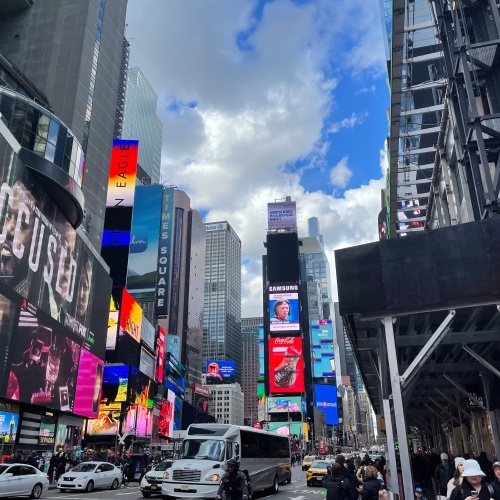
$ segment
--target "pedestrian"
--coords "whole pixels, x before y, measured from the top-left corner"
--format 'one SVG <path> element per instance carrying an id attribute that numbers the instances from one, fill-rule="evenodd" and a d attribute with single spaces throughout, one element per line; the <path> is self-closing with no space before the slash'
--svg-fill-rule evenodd
<path id="1" fill-rule="evenodd" d="M 295 465 L 296 458 L 294 453 L 292 453 L 291 458 L 291 466 L 294 467 Z"/>
<path id="2" fill-rule="evenodd" d="M 427 500 L 427 499 L 423 494 L 423 489 L 419 487 L 416 487 L 415 489 L 414 500 Z"/>
<path id="3" fill-rule="evenodd" d="M 495 498 L 495 492 L 492 485 L 486 483 L 485 474 L 481 469 L 478 462 L 472 459 L 464 461 L 464 470 L 462 474 L 462 484 L 455 487 L 450 496 L 450 500 L 465 500 L 472 496 L 477 500 L 489 500 L 492 498 L 498 500 L 499 496 Z"/>
<path id="4" fill-rule="evenodd" d="M 330 475 L 325 475 L 322 482 L 322 485 L 325 490 L 325 500 L 358 500 L 359 494 L 355 486 L 349 479 L 345 477 L 343 471 L 344 467 L 339 463 L 335 463 L 331 468 L 331 472 Z"/>
<path id="5" fill-rule="evenodd" d="M 486 452 L 482 451 L 480 455 L 479 459 L 477 460 L 481 469 L 486 475 L 486 479 L 489 483 L 490 482 L 494 480 L 494 476 L 492 468 L 492 463 L 488 458 Z"/>
<path id="6" fill-rule="evenodd" d="M 453 478 L 449 480 L 447 487 L 447 492 L 446 496 L 448 500 L 449 499 L 454 488 L 462 483 L 462 479 L 461 475 L 463 472 L 465 459 L 461 457 L 456 457 L 454 460 L 455 468 L 455 472 Z"/>
<path id="7" fill-rule="evenodd" d="M 378 478 L 378 472 L 376 468 L 372 466 L 366 466 L 364 471 L 363 484 L 363 488 L 361 492 L 361 500 L 378 500 L 380 491 L 383 490 L 385 485 Z"/>
<path id="8" fill-rule="evenodd" d="M 448 455 L 445 453 L 441 453 L 440 457 L 442 462 L 436 467 L 434 475 L 435 481 L 436 479 L 437 493 L 440 495 L 446 496 L 447 492 L 447 486 L 449 481 L 453 476 L 453 470 L 451 466 L 448 462 Z"/>
<path id="9" fill-rule="evenodd" d="M 227 463 L 227 472 L 222 477 L 217 493 L 216 499 L 221 500 L 225 493 L 225 500 L 248 500 L 248 489 L 245 474 L 240 471 L 238 463 L 235 459 L 229 459 Z"/>
<path id="10" fill-rule="evenodd" d="M 495 478 L 493 482 L 491 484 L 495 492 L 494 498 L 497 500 L 500 499 L 500 462 L 498 461 L 497 461 L 492 464 L 492 468 Z"/>

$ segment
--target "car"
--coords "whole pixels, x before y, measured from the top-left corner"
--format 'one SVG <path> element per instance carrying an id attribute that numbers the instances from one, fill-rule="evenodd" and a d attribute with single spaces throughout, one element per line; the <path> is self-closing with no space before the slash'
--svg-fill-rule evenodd
<path id="1" fill-rule="evenodd" d="M 324 460 L 318 461 L 320 460 L 314 460 L 307 471 L 306 476 L 306 480 L 307 486 L 311 486 L 314 484 L 321 484 L 324 476 L 328 474 L 328 467 L 331 467 L 332 463 L 329 461 Z"/>
<path id="2" fill-rule="evenodd" d="M 15 464 L 0 464 L 0 497 L 23 496 L 30 496 L 30 498 L 37 499 L 49 488 L 49 481 L 46 475 L 31 465 L 14 463 Z"/>
<path id="3" fill-rule="evenodd" d="M 145 474 L 140 483 L 140 487 L 143 497 L 149 497 L 153 494 L 162 494 L 161 487 L 163 480 L 165 471 L 172 466 L 173 461 L 168 459 L 162 461 L 156 465 L 149 471 Z"/>
<path id="4" fill-rule="evenodd" d="M 72 469 L 60 476 L 57 486 L 62 493 L 71 490 L 82 490 L 90 492 L 98 488 L 109 488 L 113 490 L 117 489 L 121 485 L 122 479 L 122 473 L 120 469 L 109 463 L 105 462 L 91 461 L 80 463 Z"/>
<path id="5" fill-rule="evenodd" d="M 302 469 L 303 471 L 307 471 L 309 468 L 311 464 L 315 459 L 315 456 L 313 456 L 305 455 L 302 462 Z"/>

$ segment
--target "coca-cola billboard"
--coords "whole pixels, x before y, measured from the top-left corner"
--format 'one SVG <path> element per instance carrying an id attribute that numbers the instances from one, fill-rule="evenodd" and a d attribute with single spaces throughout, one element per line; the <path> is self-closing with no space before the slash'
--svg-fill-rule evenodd
<path id="1" fill-rule="evenodd" d="M 289 337 L 268 338 L 269 366 L 269 390 L 271 394 L 294 393 L 300 393 L 304 392 L 304 364 L 302 338 L 289 336 Z"/>

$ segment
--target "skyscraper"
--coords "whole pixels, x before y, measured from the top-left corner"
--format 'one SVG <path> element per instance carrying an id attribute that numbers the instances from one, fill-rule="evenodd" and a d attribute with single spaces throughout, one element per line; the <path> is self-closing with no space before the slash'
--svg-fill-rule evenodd
<path id="1" fill-rule="evenodd" d="M 323 239 L 323 235 L 320 232 L 320 225 L 319 221 L 317 217 L 312 217 L 308 219 L 308 236 L 311 237 L 316 237 L 318 238 L 322 248 L 324 247 Z"/>
<path id="2" fill-rule="evenodd" d="M 82 187 L 85 198 L 85 213 L 82 228 L 86 230 L 96 248 L 100 248 L 104 222 L 106 195 L 110 156 L 114 131 L 122 55 L 127 1 L 81 0 L 50 2 L 39 0 L 0 2 L 0 51 L 25 74 L 46 96 L 54 113 L 71 129 L 82 146 L 85 157 L 85 173 Z"/>
<path id="3" fill-rule="evenodd" d="M 263 324 L 263 317 L 253 318 L 242 318 L 241 323 L 242 345 L 242 354 L 245 361 L 242 368 L 242 381 L 241 388 L 245 396 L 244 415 L 245 425 L 251 425 L 258 420 L 258 411 L 257 384 L 259 377 L 259 325 Z"/>
<path id="4" fill-rule="evenodd" d="M 203 321 L 203 360 L 231 360 L 235 362 L 235 382 L 242 383 L 242 351 L 241 328 L 241 240 L 227 221 L 205 223 L 206 233 L 205 286 Z"/>
<path id="5" fill-rule="evenodd" d="M 158 97 L 139 67 L 129 68 L 126 90 L 125 109 L 124 115 L 122 139 L 139 139 L 139 165 L 148 175 L 152 184 L 160 183 L 161 154 L 163 125 L 157 114 L 157 107 Z"/>

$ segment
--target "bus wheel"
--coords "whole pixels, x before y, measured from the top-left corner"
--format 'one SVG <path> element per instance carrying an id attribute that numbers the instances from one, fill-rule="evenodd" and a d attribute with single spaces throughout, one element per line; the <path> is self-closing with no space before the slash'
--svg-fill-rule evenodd
<path id="1" fill-rule="evenodd" d="M 272 488 L 271 489 L 271 493 L 273 494 L 277 494 L 279 490 L 279 484 L 278 475 L 275 475 Z"/>

